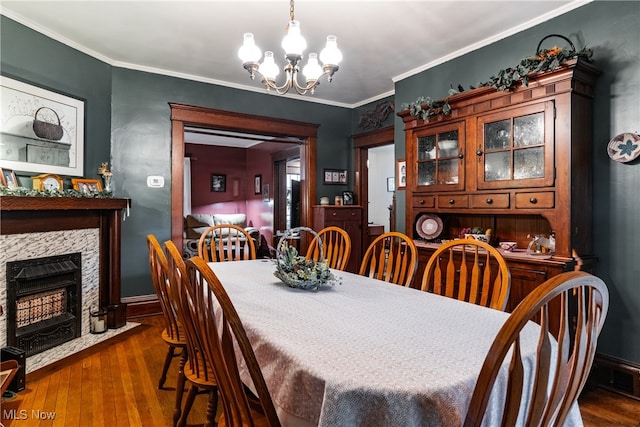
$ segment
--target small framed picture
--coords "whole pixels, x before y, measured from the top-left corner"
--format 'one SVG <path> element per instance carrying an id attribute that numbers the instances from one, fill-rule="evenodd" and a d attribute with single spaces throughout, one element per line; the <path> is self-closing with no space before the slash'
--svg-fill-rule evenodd
<path id="1" fill-rule="evenodd" d="M 323 184 L 347 185 L 347 178 L 347 170 L 341 169 L 323 169 Z"/>
<path id="2" fill-rule="evenodd" d="M 226 192 L 226 175 L 218 174 L 212 174 L 211 177 L 211 192 Z"/>
<path id="3" fill-rule="evenodd" d="M 264 184 L 262 187 L 262 198 L 263 202 L 269 202 L 270 198 L 269 191 L 269 184 Z"/>
<path id="4" fill-rule="evenodd" d="M 354 203 L 354 193 L 351 191 L 343 191 L 342 194 L 342 199 L 343 205 L 353 205 Z"/>
<path id="5" fill-rule="evenodd" d="M 262 176 L 260 175 L 255 175 L 254 178 L 254 194 L 257 195 L 261 194 L 262 188 Z"/>
<path id="6" fill-rule="evenodd" d="M 102 184 L 100 180 L 94 179 L 90 179 L 72 178 L 72 184 L 74 189 L 83 193 L 87 193 L 102 192 Z"/>
<path id="7" fill-rule="evenodd" d="M 0 184 L 9 188 L 14 189 L 18 187 L 18 182 L 15 174 L 13 170 L 4 168 L 0 168 Z"/>
<path id="8" fill-rule="evenodd" d="M 406 167 L 406 160 L 404 159 L 399 159 L 396 162 L 397 171 L 396 169 L 397 184 L 397 188 L 399 189 L 406 188 L 406 178 L 407 174 Z"/>
<path id="9" fill-rule="evenodd" d="M 387 177 L 387 192 L 393 192 L 395 189 L 395 178 L 393 177 Z"/>

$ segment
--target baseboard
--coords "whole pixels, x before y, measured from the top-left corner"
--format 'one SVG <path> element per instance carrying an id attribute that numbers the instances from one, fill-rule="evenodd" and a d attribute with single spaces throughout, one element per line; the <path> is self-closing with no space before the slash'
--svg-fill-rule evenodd
<path id="1" fill-rule="evenodd" d="M 640 364 L 613 357 L 600 354 L 596 354 L 592 368 L 591 375 L 591 381 L 595 382 L 597 386 L 635 399 L 640 401 Z"/>
<path id="2" fill-rule="evenodd" d="M 122 302 L 127 304 L 126 315 L 127 319 L 131 319 L 163 314 L 161 308 L 157 295 L 153 294 L 149 295 L 145 295 L 121 298 Z"/>

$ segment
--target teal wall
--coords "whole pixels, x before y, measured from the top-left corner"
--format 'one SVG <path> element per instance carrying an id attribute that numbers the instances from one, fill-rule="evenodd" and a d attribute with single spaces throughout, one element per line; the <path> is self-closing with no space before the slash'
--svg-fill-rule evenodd
<path id="1" fill-rule="evenodd" d="M 640 12 L 640 1 L 596 1 L 547 22 L 398 82 L 395 87 L 395 103 L 399 112 L 402 104 L 412 102 L 420 96 L 428 96 L 434 99 L 445 97 L 451 84 L 467 88 L 496 74 L 498 70 L 517 64 L 522 58 L 534 54 L 539 40 L 550 34 L 560 34 L 570 37 L 579 49 L 586 45 L 594 50 L 594 66 L 602 72 L 595 87 L 593 136 L 593 234 L 594 252 L 600 258 L 595 273 L 606 282 L 610 291 L 610 309 L 599 343 L 599 352 L 640 363 L 640 263 L 637 258 L 640 253 L 640 191 L 640 162 L 622 164 L 610 160 L 606 152 L 607 143 L 614 136 L 623 132 L 640 133 Z M 402 119 L 395 117 L 395 142 L 397 158 L 405 157 L 404 133 Z M 399 230 L 405 229 L 404 218 L 405 213 L 404 192 L 397 192 Z M 563 40 L 550 38 L 546 43 L 562 45 Z"/>
<path id="2" fill-rule="evenodd" d="M 350 138 L 351 113 L 349 109 L 341 108 L 219 86 L 143 72 L 114 68 L 112 74 L 112 126 L 111 137 L 115 192 L 118 196 L 131 198 L 133 203 L 132 215 L 123 223 L 122 246 L 123 296 L 154 293 L 149 276 L 145 236 L 151 232 L 161 241 L 170 238 L 171 196 L 170 188 L 171 142 L 170 102 L 180 103 L 320 124 L 318 129 L 317 166 L 320 171 L 323 167 L 334 168 L 348 168 L 352 150 Z M 146 186 L 146 178 L 149 174 L 165 176 L 166 186 L 161 189 L 151 189 Z M 327 192 L 319 186 L 318 197 Z"/>
<path id="3" fill-rule="evenodd" d="M 0 71 L 2 75 L 29 83 L 85 101 L 85 134 L 84 175 L 89 178 L 99 178 L 97 169 L 103 161 L 109 161 L 111 148 L 110 140 L 111 126 L 110 120 L 111 98 L 111 66 L 59 43 L 12 20 L 0 15 Z M 18 176 L 21 185 L 31 187 L 31 182 L 29 178 Z"/>
<path id="4" fill-rule="evenodd" d="M 161 190 L 146 188 L 146 176 L 152 174 L 170 177 L 170 140 L 169 101 L 320 124 L 318 147 L 318 183 L 322 168 L 353 168 L 351 134 L 358 133 L 357 122 L 362 111 L 375 107 L 378 101 L 351 110 L 112 67 L 50 39 L 0 15 L 0 70 L 2 74 L 86 100 L 85 176 L 97 178 L 96 167 L 109 158 L 113 163 L 116 196 L 133 198 L 133 209 L 123 225 L 123 253 L 122 276 L 124 296 L 141 295 L 153 292 L 148 272 L 144 236 L 153 232 L 161 239 L 169 238 L 170 216 L 170 182 Z M 599 347 L 600 352 L 640 363 L 640 264 L 635 257 L 640 251 L 640 225 L 637 219 L 640 208 L 640 163 L 622 164 L 611 161 L 606 154 L 606 144 L 612 136 L 625 131 L 640 132 L 640 26 L 640 2 L 604 2 L 597 1 L 530 29 L 396 83 L 394 100 L 398 111 L 401 104 L 414 101 L 418 96 L 445 97 L 450 84 L 468 86 L 484 80 L 502 68 L 515 64 L 523 57 L 533 53 L 539 40 L 548 34 L 559 33 L 580 41 L 594 50 L 594 65 L 604 72 L 597 83 L 594 107 L 593 149 L 594 205 L 594 248 L 600 260 L 596 273 L 608 283 L 611 294 L 611 306 Z M 395 116 L 396 158 L 404 157 L 404 134 L 402 121 Z M 346 188 L 319 185 L 317 194 L 331 196 L 352 188 L 353 172 Z M 397 199 L 400 231 L 404 229 L 404 193 L 399 191 Z"/>

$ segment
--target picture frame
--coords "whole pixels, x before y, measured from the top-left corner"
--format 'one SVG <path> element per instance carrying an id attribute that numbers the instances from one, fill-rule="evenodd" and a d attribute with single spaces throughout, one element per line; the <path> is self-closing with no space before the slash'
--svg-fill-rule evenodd
<path id="1" fill-rule="evenodd" d="M 262 198 L 263 202 L 267 203 L 270 201 L 269 188 L 269 184 L 264 184 L 262 187 Z"/>
<path id="2" fill-rule="evenodd" d="M 45 173 L 82 177 L 84 162 L 84 143 L 85 101 L 0 75 L 0 121 L 3 125 L 0 135 L 0 167 L 28 172 Z"/>
<path id="3" fill-rule="evenodd" d="M 351 191 L 343 191 L 342 194 L 342 204 L 345 205 L 354 205 L 354 193 Z"/>
<path id="4" fill-rule="evenodd" d="M 406 179 L 407 175 L 406 170 L 406 159 L 397 159 L 396 164 L 396 175 L 397 189 L 402 189 L 406 188 Z"/>
<path id="5" fill-rule="evenodd" d="M 211 192 L 226 192 L 226 175 L 222 174 L 212 174 L 211 177 Z"/>
<path id="6" fill-rule="evenodd" d="M 82 193 L 87 193 L 102 192 L 102 184 L 100 180 L 96 179 L 72 178 L 72 183 L 73 189 L 81 192 Z"/>
<path id="7" fill-rule="evenodd" d="M 18 181 L 14 171 L 10 169 L 4 168 L 0 168 L 0 185 L 5 186 L 10 189 L 18 188 Z"/>
<path id="8" fill-rule="evenodd" d="M 348 182 L 347 175 L 348 177 L 348 171 L 345 169 L 323 169 L 323 184 L 340 185 L 346 185 Z"/>
<path id="9" fill-rule="evenodd" d="M 254 176 L 254 194 L 257 195 L 261 194 L 262 190 L 262 175 L 259 174 Z"/>
<path id="10" fill-rule="evenodd" d="M 391 192 L 395 191 L 395 177 L 388 177 L 386 178 L 387 182 L 387 192 Z"/>

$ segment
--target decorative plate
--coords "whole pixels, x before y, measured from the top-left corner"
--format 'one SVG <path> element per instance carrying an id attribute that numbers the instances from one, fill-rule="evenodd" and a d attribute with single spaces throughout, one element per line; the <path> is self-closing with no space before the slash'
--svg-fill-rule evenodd
<path id="1" fill-rule="evenodd" d="M 436 215 L 432 214 L 422 214 L 418 219 L 416 225 L 416 230 L 419 236 L 425 239 L 429 240 L 437 238 L 441 233 L 443 229 L 443 223 L 440 217 Z"/>
<path id="2" fill-rule="evenodd" d="M 624 133 L 618 135 L 611 139 L 608 145 L 607 150 L 609 156 L 612 160 L 625 163 L 635 160 L 640 154 L 640 135 L 632 133 Z"/>

